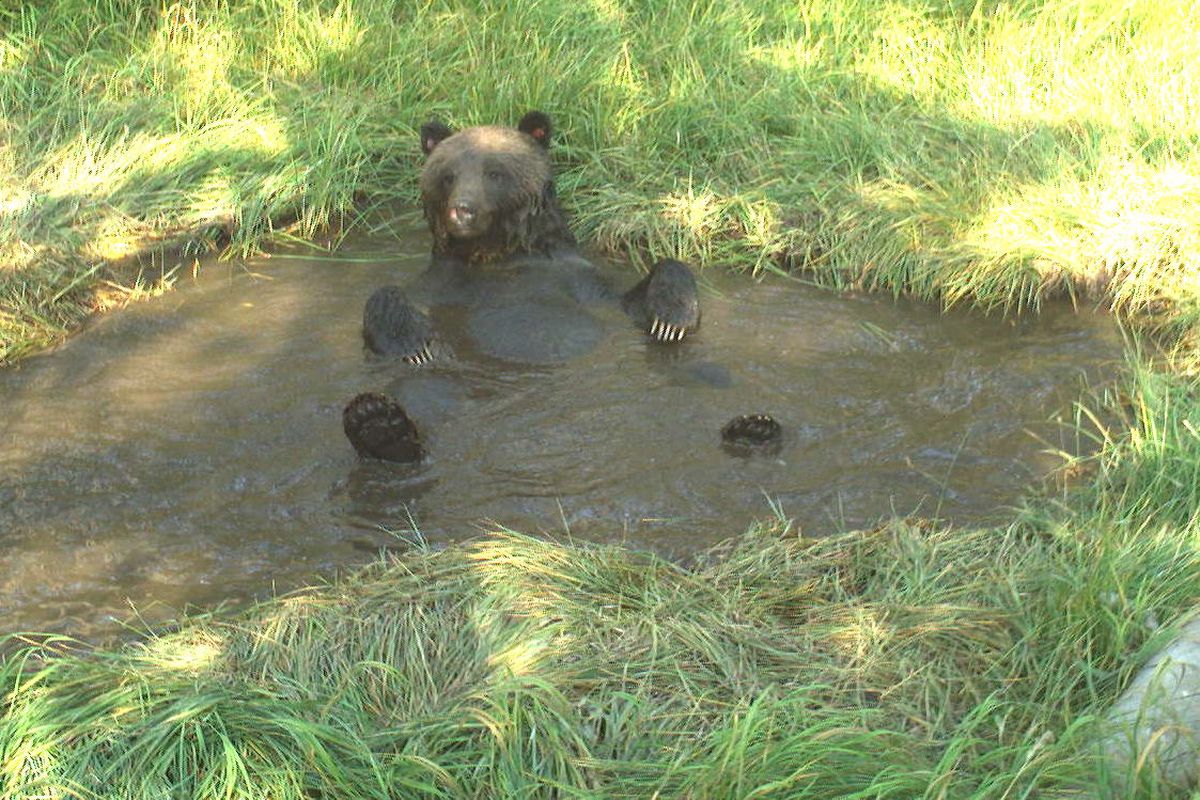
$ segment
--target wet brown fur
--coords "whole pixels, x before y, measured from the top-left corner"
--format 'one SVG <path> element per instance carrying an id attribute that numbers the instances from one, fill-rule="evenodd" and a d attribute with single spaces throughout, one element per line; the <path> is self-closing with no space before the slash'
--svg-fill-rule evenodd
<path id="1" fill-rule="evenodd" d="M 510 127 L 482 126 L 463 130 L 433 143 L 419 182 L 425 216 L 434 238 L 434 256 L 457 258 L 469 263 L 481 263 L 527 253 L 549 254 L 556 248 L 573 246 L 575 241 L 556 196 L 552 166 L 545 146 L 528 133 Z M 446 217 L 450 203 L 469 202 L 479 215 L 479 232 L 468 237 L 455 236 Z"/>

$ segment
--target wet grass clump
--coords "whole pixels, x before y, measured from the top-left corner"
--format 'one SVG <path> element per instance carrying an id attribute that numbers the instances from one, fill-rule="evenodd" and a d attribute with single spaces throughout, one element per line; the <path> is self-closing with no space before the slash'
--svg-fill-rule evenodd
<path id="1" fill-rule="evenodd" d="M 801 269 L 825 283 L 918 293 L 948 302 L 1025 309 L 1056 293 L 1094 297 L 1178 335 L 1196 321 L 1200 251 L 1198 137 L 1200 19 L 1189 2 L 1056 0 L 1015 3 L 821 1 L 505 3 L 466 0 L 429 4 L 184 0 L 176 3 L 58 1 L 0 9 L 0 97 L 5 145 L 0 167 L 0 363 L 61 337 L 90 310 L 161 289 L 192 266 L 191 253 L 217 247 L 235 255 L 253 251 L 283 229 L 310 239 L 383 202 L 415 202 L 416 127 L 433 114 L 459 125 L 515 120 L 528 108 L 548 109 L 557 121 L 562 190 L 584 241 L 634 259 L 669 256 L 735 269 Z"/>

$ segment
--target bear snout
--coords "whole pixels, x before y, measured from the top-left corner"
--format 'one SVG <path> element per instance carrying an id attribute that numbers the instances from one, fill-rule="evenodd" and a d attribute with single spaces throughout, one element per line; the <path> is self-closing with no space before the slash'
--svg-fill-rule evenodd
<path id="1" fill-rule="evenodd" d="M 475 210 L 469 205 L 461 203 L 449 208 L 447 213 L 450 220 L 455 223 L 466 225 L 470 224 L 475 216 Z"/>
<path id="2" fill-rule="evenodd" d="M 453 236 L 461 239 L 478 237 L 486 234 L 487 222 L 487 216 L 478 205 L 467 200 L 452 200 L 447 206 L 444 214 L 448 231 Z"/>

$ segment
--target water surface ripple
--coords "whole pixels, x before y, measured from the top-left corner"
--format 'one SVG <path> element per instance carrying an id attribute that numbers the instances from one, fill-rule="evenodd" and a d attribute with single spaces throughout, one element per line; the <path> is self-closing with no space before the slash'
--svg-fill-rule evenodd
<path id="1" fill-rule="evenodd" d="M 61 347 L 0 374 L 3 444 L 0 454 L 0 630 L 60 630 L 83 636 L 106 636 L 133 608 L 153 620 L 182 605 L 267 595 L 362 560 L 414 523 L 435 544 L 473 536 L 484 519 L 529 532 L 569 530 L 574 538 L 622 541 L 678 557 L 742 531 L 774 501 L 808 533 L 819 534 L 915 510 L 965 523 L 993 519 L 1056 460 L 1042 451 L 1065 444 L 1053 416 L 1077 397 L 1085 379 L 1094 383 L 1116 374 L 1123 348 L 1110 319 L 1059 307 L 1017 322 L 877 297 L 844 298 L 777 278 L 758 283 L 712 270 L 705 274 L 704 325 L 695 340 L 675 349 L 651 343 L 614 310 L 594 351 L 564 364 L 519 364 L 488 357 L 465 336 L 469 326 L 450 307 L 436 315 L 451 330 L 457 361 L 420 372 L 363 354 L 360 332 L 362 302 L 380 283 L 408 281 L 427 264 L 428 238 L 415 233 L 405 241 L 361 241 L 334 260 L 281 256 L 241 264 L 211 264 L 195 284 L 102 318 Z M 357 462 L 341 431 L 341 405 L 363 389 L 401 396 L 425 431 L 431 458 L 419 468 Z M 721 448 L 719 428 L 734 415 L 769 412 L 785 426 L 780 452 L 746 459 Z M 635 277 L 629 269 L 612 271 L 616 286 L 629 286 Z"/>

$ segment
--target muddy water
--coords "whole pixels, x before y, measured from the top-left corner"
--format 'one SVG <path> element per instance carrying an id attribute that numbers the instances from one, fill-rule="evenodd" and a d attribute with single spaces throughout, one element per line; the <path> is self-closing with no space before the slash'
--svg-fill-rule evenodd
<path id="1" fill-rule="evenodd" d="M 181 290 L 99 320 L 64 346 L 0 375 L 0 630 L 61 630 L 84 636 L 107 636 L 134 609 L 149 621 L 169 616 L 171 608 L 270 594 L 366 559 L 381 545 L 401 546 L 414 525 L 433 544 L 471 537 L 485 518 L 525 532 L 569 530 L 575 538 L 623 542 L 677 557 L 743 531 L 753 517 L 770 514 L 769 500 L 814 535 L 911 512 L 969 522 L 992 518 L 1056 461 L 1042 451 L 1063 444 L 1053 416 L 1078 396 L 1083 379 L 1095 383 L 1116 373 L 1121 341 L 1109 319 L 1064 308 L 1019 322 L 956 314 L 883 298 L 843 298 L 778 279 L 760 283 L 710 274 L 703 328 L 694 341 L 673 350 L 650 343 L 613 310 L 594 350 L 565 364 L 521 364 L 489 357 L 453 332 L 457 361 L 421 371 L 364 356 L 360 335 L 361 306 L 374 286 L 409 279 L 426 265 L 427 239 L 415 233 L 407 241 L 360 242 L 335 259 L 279 256 L 246 264 L 213 264 Z M 420 468 L 358 462 L 339 429 L 344 400 L 364 389 L 401 395 L 423 428 L 432 457 Z M 779 452 L 746 458 L 721 449 L 718 430 L 730 417 L 748 412 L 771 412 L 786 429 Z M 613 274 L 621 287 L 634 280 L 626 269 Z M 453 314 L 438 320 L 453 330 Z"/>

